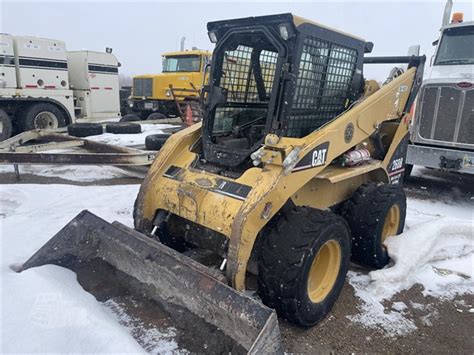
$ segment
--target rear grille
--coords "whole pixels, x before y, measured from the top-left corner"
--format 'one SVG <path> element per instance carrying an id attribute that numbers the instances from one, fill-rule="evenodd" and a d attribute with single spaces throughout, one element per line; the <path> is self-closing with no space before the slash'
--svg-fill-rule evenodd
<path id="1" fill-rule="evenodd" d="M 133 96 L 151 97 L 152 95 L 152 89 L 153 79 L 151 78 L 135 78 L 133 81 Z"/>
<path id="2" fill-rule="evenodd" d="M 474 89 L 466 90 L 459 88 L 454 84 L 436 85 L 428 85 L 423 88 L 418 104 L 416 121 L 417 121 L 418 134 L 413 138 L 416 142 L 433 144 L 438 145 L 445 145 L 472 148 L 474 144 Z"/>

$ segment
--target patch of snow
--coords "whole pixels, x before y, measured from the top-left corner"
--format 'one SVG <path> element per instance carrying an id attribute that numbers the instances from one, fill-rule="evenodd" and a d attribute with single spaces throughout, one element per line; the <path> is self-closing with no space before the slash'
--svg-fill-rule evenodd
<path id="1" fill-rule="evenodd" d="M 132 212 L 134 200 L 138 192 L 139 185 L 99 186 L 45 185 L 23 184 L 21 185 L 0 185 L 0 212 L 1 284 L 0 294 L 2 298 L 0 304 L 2 347 L 2 352 L 32 353 L 144 353 L 143 349 L 132 336 L 132 330 L 119 324 L 115 315 L 81 287 L 72 271 L 53 265 L 47 265 L 27 270 L 21 273 L 13 271 L 24 262 L 59 230 L 82 210 L 87 209 L 109 221 L 116 220 L 128 226 L 133 226 Z M 159 334 L 151 329 L 147 336 L 154 340 L 152 352 L 172 352 L 175 347 L 172 332 Z"/>
<path id="2" fill-rule="evenodd" d="M 403 302 L 394 302 L 392 305 L 392 309 L 397 310 L 395 311 L 401 312 L 407 309 L 407 305 Z"/>
<path id="3" fill-rule="evenodd" d="M 385 243 L 392 261 L 386 268 L 366 274 L 352 270 L 348 274 L 349 283 L 354 287 L 356 295 L 361 299 L 360 314 L 348 316 L 352 321 L 360 323 L 370 328 L 380 329 L 388 336 L 398 336 L 409 333 L 417 329 L 415 323 L 405 315 L 406 305 L 395 302 L 387 310 L 384 306 L 393 296 L 402 291 L 410 289 L 414 284 L 420 284 L 423 288 L 423 295 L 449 300 L 457 296 L 474 292 L 473 268 L 474 262 L 474 231 L 472 206 L 463 204 L 453 206 L 440 203 L 410 199 L 405 232 L 400 235 L 388 238 Z M 432 324 L 431 320 L 439 315 L 435 310 L 420 319 L 425 325 Z M 413 309 L 427 310 L 427 306 L 411 302 Z"/>
<path id="4" fill-rule="evenodd" d="M 83 290 L 72 271 L 53 265 L 48 265 L 28 270 L 18 274 L 11 271 L 7 272 L 4 264 L 2 270 L 3 283 L 2 288 L 2 336 L 3 340 L 2 352 L 9 353 L 101 353 L 105 351 L 113 353 L 145 353 L 128 331 L 117 323 L 96 300 L 93 296 Z"/>
<path id="5" fill-rule="evenodd" d="M 142 133 L 130 134 L 120 134 L 104 133 L 100 135 L 92 136 L 86 138 L 94 141 L 121 146 L 131 146 L 144 145 L 146 136 L 153 134 L 164 133 L 165 129 L 176 127 L 176 126 L 168 124 L 141 124 L 142 129 Z"/>

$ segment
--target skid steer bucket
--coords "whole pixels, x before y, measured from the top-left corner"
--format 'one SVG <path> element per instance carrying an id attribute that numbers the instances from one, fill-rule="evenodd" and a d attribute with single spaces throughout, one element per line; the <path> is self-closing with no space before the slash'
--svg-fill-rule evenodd
<path id="1" fill-rule="evenodd" d="M 117 222 L 111 224 L 85 210 L 79 214 L 22 265 L 20 271 L 47 264 L 55 264 L 75 270 L 79 266 L 99 260 L 108 264 L 131 279 L 130 287 L 139 288 L 139 292 L 166 309 L 170 305 L 177 307 L 218 329 L 210 337 L 224 334 L 235 342 L 237 352 L 256 353 L 273 353 L 282 351 L 279 329 L 276 315 L 274 311 L 246 295 L 236 291 L 223 282 L 218 273 L 214 273 L 205 266 L 186 256 L 181 254 L 146 236 Z"/>

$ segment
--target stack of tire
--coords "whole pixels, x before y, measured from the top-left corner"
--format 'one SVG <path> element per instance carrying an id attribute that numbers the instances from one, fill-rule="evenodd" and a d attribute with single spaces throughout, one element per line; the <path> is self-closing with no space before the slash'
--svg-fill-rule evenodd
<path id="1" fill-rule="evenodd" d="M 68 126 L 68 134 L 72 136 L 79 137 L 85 137 L 95 135 L 99 135 L 103 133 L 103 128 L 102 124 L 98 123 L 76 123 Z M 109 123 L 105 125 L 105 130 L 107 133 L 120 134 L 132 134 L 141 133 L 141 126 L 138 124 L 123 122 L 117 123 Z"/>

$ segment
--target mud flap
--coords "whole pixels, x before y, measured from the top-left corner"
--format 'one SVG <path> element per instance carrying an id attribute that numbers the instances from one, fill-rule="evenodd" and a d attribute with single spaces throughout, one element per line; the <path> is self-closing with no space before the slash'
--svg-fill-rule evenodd
<path id="1" fill-rule="evenodd" d="M 80 263 L 86 263 L 98 258 L 138 281 L 157 302 L 168 302 L 184 308 L 218 328 L 249 353 L 282 353 L 282 348 L 276 312 L 255 300 L 231 288 L 205 266 L 142 234 L 117 222 L 110 224 L 85 209 L 63 228 L 28 260 L 22 266 L 20 271 L 47 264 L 54 264 L 70 268 Z"/>

